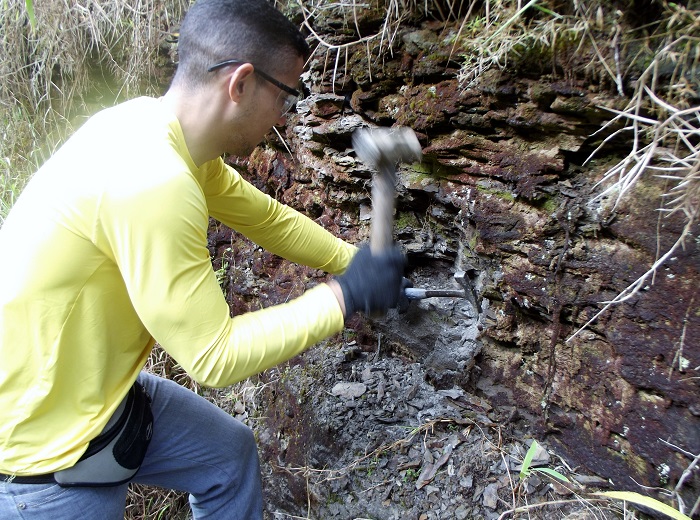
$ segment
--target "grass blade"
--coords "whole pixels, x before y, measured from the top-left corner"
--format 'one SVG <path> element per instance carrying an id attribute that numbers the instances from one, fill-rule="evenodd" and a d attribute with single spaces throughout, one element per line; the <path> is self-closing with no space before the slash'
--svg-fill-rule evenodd
<path id="1" fill-rule="evenodd" d="M 36 21 L 34 9 L 33 0 L 25 0 L 25 4 L 30 24 L 32 30 L 36 30 Z"/>
<path id="2" fill-rule="evenodd" d="M 675 520 L 691 520 L 689 517 L 668 505 L 653 498 L 633 492 L 611 491 L 607 492 L 603 492 L 595 493 L 595 495 L 602 496 L 634 503 L 649 508 L 666 515 Z"/>
<path id="3" fill-rule="evenodd" d="M 567 477 L 555 470 L 548 468 L 533 468 L 533 471 L 536 471 L 544 473 L 553 477 L 563 482 L 570 483 L 570 481 Z"/>
<path id="4" fill-rule="evenodd" d="M 538 443 L 534 439 L 531 445 L 526 454 L 519 476 L 520 480 L 524 480 L 528 476 L 530 472 L 530 465 L 538 447 Z"/>

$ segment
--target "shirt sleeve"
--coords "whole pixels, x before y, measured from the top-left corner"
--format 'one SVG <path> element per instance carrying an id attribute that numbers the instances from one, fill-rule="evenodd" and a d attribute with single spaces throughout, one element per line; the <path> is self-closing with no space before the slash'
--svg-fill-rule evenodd
<path id="1" fill-rule="evenodd" d="M 208 223 L 207 203 L 199 184 L 190 175 L 184 174 L 153 182 L 152 186 L 140 187 L 136 193 L 131 193 L 127 184 L 107 191 L 101 202 L 95 240 L 114 261 L 125 284 L 136 314 L 153 338 L 197 381 L 207 386 L 219 387 L 229 385 L 293 357 L 315 343 L 341 330 L 344 322 L 340 307 L 330 288 L 323 283 L 285 304 L 233 317 L 217 282 L 206 246 Z M 278 222 L 279 208 L 246 187 L 232 199 L 239 206 L 233 213 L 235 223 L 250 229 L 253 237 L 271 237 L 269 231 L 261 231 L 267 222 L 274 222 L 278 231 L 287 228 Z M 304 238 L 279 240 L 262 240 L 265 244 L 280 245 L 277 250 L 292 251 L 292 257 L 312 260 L 320 255 L 303 253 Z M 315 264 L 335 269 L 345 268 L 338 252 L 345 248 L 338 246 Z M 302 233 L 312 228 L 291 216 L 289 234 Z M 251 211 L 253 224 L 246 227 L 244 213 Z M 245 196 L 252 194 L 256 203 L 245 202 Z"/>
<path id="2" fill-rule="evenodd" d="M 356 247 L 335 236 L 306 216 L 265 194 L 241 177 L 239 173 L 219 159 L 209 163 L 204 189 L 210 214 L 215 218 L 244 235 L 260 246 L 271 252 L 296 263 L 323 270 L 333 274 L 340 274 L 344 272 L 357 251 Z"/>

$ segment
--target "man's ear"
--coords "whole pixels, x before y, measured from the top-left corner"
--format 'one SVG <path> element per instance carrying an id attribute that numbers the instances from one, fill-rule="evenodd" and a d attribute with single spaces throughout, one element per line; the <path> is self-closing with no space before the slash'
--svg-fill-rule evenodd
<path id="1" fill-rule="evenodd" d="M 228 88 L 229 97 L 234 102 L 239 103 L 244 95 L 253 89 L 255 80 L 253 76 L 254 68 L 252 64 L 248 63 L 244 63 L 238 67 L 236 67 L 229 77 Z"/>

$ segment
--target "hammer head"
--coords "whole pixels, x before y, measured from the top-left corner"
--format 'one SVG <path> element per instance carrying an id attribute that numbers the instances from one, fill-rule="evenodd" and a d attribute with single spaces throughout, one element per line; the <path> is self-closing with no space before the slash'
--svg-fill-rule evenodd
<path id="1" fill-rule="evenodd" d="M 376 128 L 372 129 L 360 128 L 353 133 L 352 142 L 358 157 L 368 165 L 378 168 L 394 166 L 399 162 L 419 161 L 422 156 L 421 146 L 413 130 L 404 126 L 397 128 Z"/>
<path id="2" fill-rule="evenodd" d="M 454 278 L 464 290 L 465 296 L 479 314 L 481 314 L 482 310 L 479 297 L 475 285 L 475 279 L 478 275 L 475 269 L 470 268 L 466 271 L 459 271 L 455 273 Z"/>

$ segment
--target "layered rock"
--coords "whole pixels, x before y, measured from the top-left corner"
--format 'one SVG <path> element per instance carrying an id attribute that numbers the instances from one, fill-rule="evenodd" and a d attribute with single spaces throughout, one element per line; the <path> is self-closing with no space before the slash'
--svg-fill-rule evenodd
<path id="1" fill-rule="evenodd" d="M 484 310 L 481 317 L 465 303 L 453 300 L 415 304 L 409 313 L 375 321 L 357 317 L 350 325 L 370 335 L 380 334 L 398 353 L 424 366 L 435 388 L 462 387 L 489 399 L 494 407 L 516 405 L 538 435 L 558 444 L 574 465 L 583 465 L 622 489 L 675 483 L 691 461 L 684 452 L 700 454 L 700 230 L 696 230 L 637 295 L 610 309 L 574 336 L 603 306 L 641 276 L 677 239 L 685 223 L 678 214 L 666 219 L 658 213 L 665 180 L 647 177 L 624 200 L 593 200 L 595 185 L 631 144 L 615 141 L 584 162 L 605 135 L 594 134 L 611 115 L 605 108 L 619 108 L 625 101 L 608 88 L 583 79 L 487 73 L 470 88 L 459 82 L 450 46 L 438 39 L 432 25 L 401 34 L 402 44 L 368 75 L 365 51 L 359 49 L 333 83 L 324 80 L 322 56 L 311 62 L 306 85 L 310 93 L 286 126 L 285 147 L 273 138 L 244 165 L 255 171 L 254 183 L 278 199 L 306 213 L 334 233 L 354 243 L 368 239 L 369 230 L 371 170 L 357 160 L 351 146 L 352 131 L 365 125 L 408 125 L 416 130 L 425 153 L 422 163 L 399 166 L 395 237 L 409 255 L 409 275 L 417 284 L 450 285 L 453 271 L 469 266 L 477 269 Z M 290 266 L 219 227 L 212 235 L 212 253 L 237 267 L 224 281 L 234 313 L 286 300 L 323 279 L 323 273 Z M 271 284 L 257 286 L 245 273 L 271 278 Z"/>

